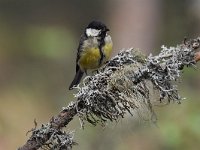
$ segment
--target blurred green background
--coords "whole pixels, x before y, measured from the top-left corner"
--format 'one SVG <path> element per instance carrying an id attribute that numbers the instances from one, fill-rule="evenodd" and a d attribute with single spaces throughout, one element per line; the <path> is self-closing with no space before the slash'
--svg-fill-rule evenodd
<path id="1" fill-rule="evenodd" d="M 12 150 L 24 144 L 28 137 L 24 134 L 34 126 L 33 121 L 35 117 L 39 125 L 48 121 L 50 117 L 56 114 L 73 99 L 73 93 L 76 91 L 68 91 L 68 87 L 75 73 L 75 67 L 76 51 L 78 44 L 80 35 L 89 21 L 97 19 L 103 21 L 111 29 L 110 33 L 113 39 L 114 47 L 113 55 L 123 48 L 135 47 L 141 49 L 147 54 L 151 53 L 157 54 L 161 45 L 172 46 L 183 41 L 185 36 L 192 38 L 200 36 L 200 0 L 112 0 L 59 0 L 55 1 L 39 0 L 1 0 L 0 3 L 0 150 Z M 164 107 L 154 107 L 158 117 L 158 127 L 145 127 L 141 124 L 135 124 L 136 121 L 132 118 L 123 119 L 117 124 L 109 124 L 104 130 L 100 127 L 93 127 L 87 124 L 85 130 L 80 130 L 79 120 L 76 118 L 71 122 L 66 130 L 76 130 L 75 139 L 80 145 L 74 146 L 74 150 L 161 150 L 189 150 L 199 149 L 200 145 L 200 108 L 200 71 L 192 69 L 185 69 L 179 88 L 182 95 L 188 98 L 180 105 L 173 103 Z"/>

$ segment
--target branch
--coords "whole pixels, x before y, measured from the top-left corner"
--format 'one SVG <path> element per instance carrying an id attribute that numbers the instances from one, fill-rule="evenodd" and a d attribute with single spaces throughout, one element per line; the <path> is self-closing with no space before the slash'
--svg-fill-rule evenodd
<path id="1" fill-rule="evenodd" d="M 153 118 L 154 113 L 153 108 L 152 109 L 155 95 L 155 91 L 159 94 L 158 99 L 161 103 L 173 101 L 180 103 L 182 99 L 178 92 L 177 87 L 173 81 L 175 81 L 179 79 L 181 75 L 181 71 L 185 66 L 190 67 L 195 67 L 196 62 L 200 60 L 200 52 L 196 52 L 196 50 L 200 45 L 200 38 L 190 40 L 185 40 L 182 44 L 168 48 L 164 46 L 161 47 L 161 52 L 155 56 L 150 55 L 147 57 L 142 54 L 138 49 L 130 49 L 122 51 L 116 56 L 114 57 L 102 67 L 92 76 L 88 76 L 83 80 L 82 87 L 78 86 L 78 92 L 75 96 L 77 100 L 73 101 L 56 116 L 51 118 L 49 122 L 38 129 L 33 129 L 31 137 L 27 141 L 19 150 L 35 150 L 41 147 L 48 147 L 52 149 L 61 150 L 63 149 L 70 150 L 75 143 L 73 140 L 73 133 L 67 133 L 61 130 L 73 119 L 73 117 L 77 115 L 80 120 L 82 128 L 85 122 L 86 121 L 94 125 L 100 124 L 104 126 L 107 121 L 117 121 L 121 118 L 124 118 L 128 111 L 132 116 L 137 114 L 141 115 L 148 114 L 149 121 L 154 121 Z M 145 111 L 149 113 L 144 113 Z"/>

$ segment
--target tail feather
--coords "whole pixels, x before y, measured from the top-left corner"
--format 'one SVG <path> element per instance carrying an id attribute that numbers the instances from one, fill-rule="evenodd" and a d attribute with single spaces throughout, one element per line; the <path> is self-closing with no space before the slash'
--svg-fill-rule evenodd
<path id="1" fill-rule="evenodd" d="M 78 85 L 79 84 L 84 73 L 83 70 L 82 72 L 80 68 L 76 73 L 76 74 L 72 82 L 69 87 L 69 90 L 72 90 L 74 86 Z"/>

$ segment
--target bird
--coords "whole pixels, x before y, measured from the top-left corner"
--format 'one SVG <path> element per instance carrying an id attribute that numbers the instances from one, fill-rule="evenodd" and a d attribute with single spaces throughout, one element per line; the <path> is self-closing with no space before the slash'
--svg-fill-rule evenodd
<path id="1" fill-rule="evenodd" d="M 110 31 L 105 24 L 99 21 L 95 20 L 91 21 L 85 29 L 83 34 L 81 35 L 78 48 L 77 50 L 76 65 L 76 73 L 74 78 L 69 87 L 69 90 L 71 90 L 79 84 L 84 73 L 87 74 L 87 70 L 93 70 L 97 69 L 101 66 L 107 61 L 109 60 L 112 51 L 113 45 L 111 37 L 108 33 L 108 31 Z"/>

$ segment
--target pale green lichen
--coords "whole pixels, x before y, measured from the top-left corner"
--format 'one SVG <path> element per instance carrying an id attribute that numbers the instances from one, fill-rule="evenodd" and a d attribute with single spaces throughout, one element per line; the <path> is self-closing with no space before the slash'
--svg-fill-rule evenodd
<path id="1" fill-rule="evenodd" d="M 107 120 L 114 121 L 118 121 L 119 118 L 123 118 L 127 112 L 132 115 L 144 113 L 144 110 L 149 112 L 149 121 L 154 114 L 152 106 L 153 101 L 152 96 L 152 92 L 157 91 L 158 95 L 157 100 L 161 102 L 165 99 L 169 102 L 172 100 L 180 103 L 181 98 L 175 84 L 171 81 L 176 81 L 181 75 L 181 69 L 185 66 L 194 66 L 195 62 L 194 57 L 195 52 L 193 47 L 189 45 L 191 45 L 193 41 L 189 41 L 190 43 L 178 45 L 177 47 L 172 47 L 168 48 L 164 46 L 161 47 L 162 49 L 160 53 L 156 56 L 152 56 L 151 54 L 147 57 L 142 54 L 140 50 L 136 49 L 130 49 L 122 51 L 102 67 L 92 76 L 87 76 L 83 81 L 83 86 L 78 88 L 78 93 L 74 95 L 77 99 L 77 112 L 83 126 L 84 120 L 86 120 L 94 125 L 100 122 L 103 126 Z"/>

